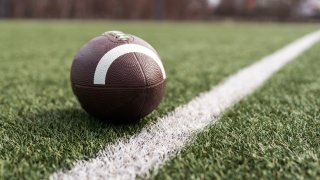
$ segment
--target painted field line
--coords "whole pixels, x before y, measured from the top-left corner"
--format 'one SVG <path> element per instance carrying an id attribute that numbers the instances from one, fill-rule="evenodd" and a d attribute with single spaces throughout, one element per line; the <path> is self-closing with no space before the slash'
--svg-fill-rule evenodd
<path id="1" fill-rule="evenodd" d="M 157 120 L 155 124 L 143 128 L 141 132 L 128 139 L 121 139 L 115 144 L 108 145 L 95 156 L 97 157 L 86 161 L 79 161 L 75 163 L 73 168 L 66 172 L 60 171 L 51 175 L 50 179 L 134 179 L 139 176 L 147 177 L 151 169 L 157 168 L 177 153 L 184 146 L 191 141 L 195 134 L 216 121 L 218 116 L 225 110 L 237 102 L 243 97 L 250 94 L 260 86 L 273 74 L 313 45 L 320 40 L 320 30 L 300 38 L 282 49 L 239 71 L 208 92 L 202 93 L 187 104 L 177 108 L 166 116 Z"/>

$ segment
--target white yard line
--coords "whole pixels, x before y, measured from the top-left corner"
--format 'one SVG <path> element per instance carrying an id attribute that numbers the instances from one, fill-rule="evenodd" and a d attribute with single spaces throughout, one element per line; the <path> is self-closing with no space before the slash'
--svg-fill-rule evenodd
<path id="1" fill-rule="evenodd" d="M 247 67 L 242 69 L 208 92 L 202 93 L 187 104 L 177 108 L 166 116 L 157 120 L 156 123 L 144 128 L 141 132 L 128 139 L 120 139 L 117 143 L 108 145 L 93 158 L 87 161 L 77 161 L 71 170 L 64 172 L 60 171 L 50 176 L 51 179 L 134 179 L 138 176 L 148 176 L 151 169 L 157 168 L 177 153 L 194 137 L 196 133 L 202 130 L 207 126 L 215 122 L 221 113 L 245 96 L 250 94 L 260 86 L 277 71 L 320 40 L 320 31 L 317 31 L 301 38 L 274 53 Z"/>

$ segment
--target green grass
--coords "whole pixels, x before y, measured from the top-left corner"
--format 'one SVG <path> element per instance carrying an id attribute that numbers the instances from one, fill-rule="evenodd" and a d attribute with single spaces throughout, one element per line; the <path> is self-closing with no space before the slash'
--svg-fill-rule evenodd
<path id="1" fill-rule="evenodd" d="M 283 70 L 266 83 L 262 88 L 251 96 L 246 98 L 225 113 L 217 123 L 198 135 L 195 141 L 187 147 L 176 157 L 161 168 L 155 178 L 158 179 L 319 179 L 320 175 L 320 73 L 320 66 L 319 55 L 320 43 L 318 45 L 294 62 L 290 64 Z"/>
<path id="2" fill-rule="evenodd" d="M 295 24 L 279 24 L 221 23 L 172 23 L 110 22 L 98 21 L 94 22 L 66 21 L 0 21 L 0 141 L 0 178 L 9 179 L 33 179 L 46 178 L 58 169 L 70 167 L 75 160 L 82 159 L 88 159 L 107 144 L 115 141 L 119 138 L 129 136 L 137 132 L 147 124 L 151 123 L 176 107 L 187 102 L 200 93 L 208 89 L 239 69 L 274 51 L 304 34 L 316 29 L 317 25 Z M 163 60 L 168 78 L 166 96 L 159 108 L 138 124 L 117 126 L 95 120 L 84 112 L 80 107 L 71 91 L 69 79 L 70 66 L 74 55 L 81 46 L 90 39 L 106 31 L 116 29 L 138 35 L 149 42 L 157 49 Z M 243 115 L 234 114 L 229 117 L 229 122 L 232 120 L 249 114 L 246 111 Z M 174 171 L 166 170 L 160 176 Z M 199 152 L 204 147 L 199 144 Z M 224 173 L 218 169 L 216 173 Z M 239 130 L 245 127 L 237 126 Z"/>

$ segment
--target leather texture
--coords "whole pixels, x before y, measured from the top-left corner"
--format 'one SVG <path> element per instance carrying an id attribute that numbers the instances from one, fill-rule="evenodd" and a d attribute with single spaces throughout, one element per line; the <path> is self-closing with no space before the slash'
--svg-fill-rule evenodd
<path id="1" fill-rule="evenodd" d="M 72 89 L 82 107 L 90 114 L 101 119 L 108 121 L 120 122 L 129 121 L 135 121 L 151 113 L 160 103 L 165 91 L 165 84 L 160 67 L 155 61 L 145 54 L 134 52 L 128 53 L 121 56 L 114 61 L 109 68 L 106 75 L 106 85 L 95 85 L 93 82 L 96 67 L 101 58 L 110 50 L 120 45 L 129 43 L 141 45 L 148 48 L 157 53 L 152 46 L 143 40 L 133 35 L 129 35 L 130 39 L 123 41 L 118 39 L 113 36 L 106 34 L 92 39 L 79 50 L 74 59 L 71 69 L 71 81 Z"/>

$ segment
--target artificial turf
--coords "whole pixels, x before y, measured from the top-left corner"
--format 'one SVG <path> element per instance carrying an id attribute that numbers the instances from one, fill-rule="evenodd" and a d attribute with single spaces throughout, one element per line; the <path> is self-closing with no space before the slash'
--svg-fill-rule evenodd
<path id="1" fill-rule="evenodd" d="M 318 179 L 320 176 L 320 107 L 320 64 L 319 57 L 320 43 L 316 46 L 292 63 L 291 63 L 267 82 L 261 89 L 243 100 L 230 109 L 220 118 L 218 122 L 199 134 L 194 142 L 188 146 L 184 148 L 180 154 L 169 161 L 156 173 L 154 171 L 154 179 Z"/>
<path id="2" fill-rule="evenodd" d="M 115 142 L 118 138 L 129 136 L 137 132 L 147 124 L 154 122 L 158 117 L 164 115 L 178 106 L 187 102 L 200 93 L 208 89 L 239 69 L 274 51 L 295 39 L 315 29 L 316 25 L 296 24 L 270 24 L 225 22 L 219 23 L 170 23 L 166 22 L 156 23 L 148 22 L 144 23 L 140 22 L 68 21 L 0 21 L 0 133 L 0 177 L 6 179 L 33 179 L 46 178 L 52 173 L 62 168 L 69 168 L 75 160 L 92 158 L 95 153 L 109 143 Z M 86 114 L 80 107 L 72 93 L 69 83 L 70 66 L 74 55 L 79 48 L 91 38 L 110 30 L 120 30 L 137 35 L 149 42 L 157 49 L 164 63 L 168 78 L 166 96 L 158 109 L 139 123 L 127 125 L 115 125 L 99 121 Z M 158 177 L 175 174 L 164 168 Z M 229 122 L 240 115 L 235 114 L 229 117 Z M 199 151 L 203 150 L 203 145 L 193 147 Z M 244 111 L 243 117 L 249 113 Z M 239 125 L 237 129 L 245 128 Z M 185 158 L 180 155 L 178 158 Z"/>

